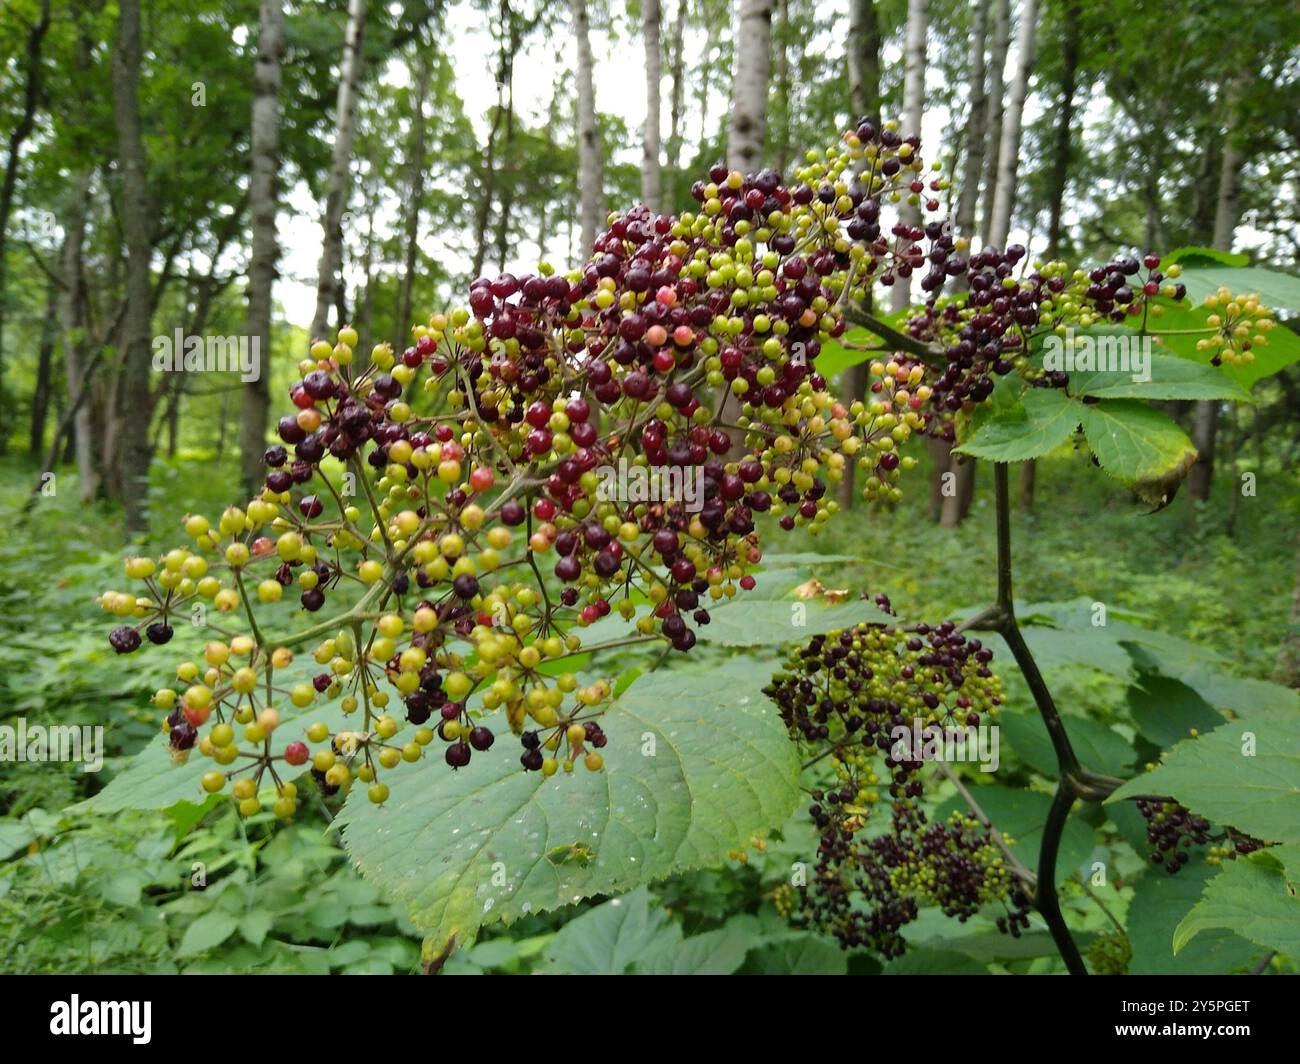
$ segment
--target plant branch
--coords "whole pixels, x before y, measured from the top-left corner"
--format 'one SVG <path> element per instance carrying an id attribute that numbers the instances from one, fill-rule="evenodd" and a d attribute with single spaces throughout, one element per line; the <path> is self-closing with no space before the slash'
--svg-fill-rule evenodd
<path id="1" fill-rule="evenodd" d="M 843 315 L 846 320 L 855 325 L 861 326 L 887 342 L 890 350 L 902 350 L 914 355 L 928 365 L 942 367 L 946 361 L 939 350 L 932 345 L 901 332 L 859 307 L 850 304 L 843 307 Z"/>

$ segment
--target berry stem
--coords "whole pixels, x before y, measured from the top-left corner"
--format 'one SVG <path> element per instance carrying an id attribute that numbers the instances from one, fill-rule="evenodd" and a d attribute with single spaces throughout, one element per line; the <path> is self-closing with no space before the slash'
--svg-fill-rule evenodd
<path id="1" fill-rule="evenodd" d="M 931 345 L 899 331 L 857 306 L 850 304 L 843 308 L 844 318 L 851 323 L 865 328 L 887 342 L 891 350 L 904 350 L 914 355 L 928 365 L 942 367 L 946 364 L 946 360 L 941 353 Z"/>
<path id="2" fill-rule="evenodd" d="M 241 598 L 245 613 L 250 625 L 254 639 L 259 648 L 265 649 L 266 642 L 258 624 L 247 593 L 240 568 L 232 568 L 234 579 Z"/>

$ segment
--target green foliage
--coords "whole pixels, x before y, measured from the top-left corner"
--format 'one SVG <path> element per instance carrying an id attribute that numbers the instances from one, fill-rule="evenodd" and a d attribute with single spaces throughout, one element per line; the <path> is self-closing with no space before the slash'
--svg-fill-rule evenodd
<path id="1" fill-rule="evenodd" d="M 472 940 L 481 924 L 551 909 L 596 894 L 616 893 L 691 867 L 718 863 L 757 832 L 783 820 L 796 802 L 794 753 L 778 720 L 759 692 L 766 676 L 745 662 L 728 666 L 678 669 L 639 678 L 601 719 L 609 741 L 604 774 L 576 773 L 556 787 L 519 771 L 517 751 L 504 742 L 475 759 L 475 772 L 454 773 L 428 760 L 415 768 L 384 808 L 370 806 L 356 790 L 340 814 L 344 844 L 365 875 L 408 907 L 415 922 L 429 932 L 425 954 L 436 955 L 453 935 L 461 943 Z"/>

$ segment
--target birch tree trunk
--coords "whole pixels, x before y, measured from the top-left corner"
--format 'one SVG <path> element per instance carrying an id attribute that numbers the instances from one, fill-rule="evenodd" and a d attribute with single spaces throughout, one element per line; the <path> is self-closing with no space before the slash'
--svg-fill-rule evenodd
<path id="1" fill-rule="evenodd" d="M 1231 250 L 1240 213 L 1240 173 L 1244 160 L 1240 123 L 1240 98 L 1244 88 L 1244 77 L 1236 76 L 1226 87 L 1224 100 L 1226 124 L 1217 193 L 1212 246 L 1223 251 Z M 1193 499 L 1205 502 L 1211 497 L 1218 425 L 1221 403 L 1214 400 L 1201 400 L 1196 403 L 1193 426 L 1193 443 L 1199 455 L 1188 476 L 1188 492 Z"/>
<path id="2" fill-rule="evenodd" d="M 491 207 L 495 196 L 497 140 L 504 113 L 507 76 L 512 59 L 508 52 L 510 11 L 507 0 L 501 0 L 498 16 L 500 41 L 496 73 L 497 105 L 494 109 L 483 158 L 483 168 L 475 214 L 475 235 L 472 254 L 471 276 L 481 277 L 487 252 L 487 236 Z"/>
<path id="3" fill-rule="evenodd" d="M 662 62 L 661 47 L 661 14 L 659 0 L 642 0 L 642 18 L 645 65 L 647 108 L 643 136 L 643 156 L 641 166 L 641 199 L 653 211 L 661 211 L 660 131 Z"/>
<path id="4" fill-rule="evenodd" d="M 994 0 L 994 31 L 989 64 L 989 86 L 987 102 L 986 145 L 984 168 L 984 192 L 981 237 L 982 244 L 988 244 L 992 211 L 992 200 L 999 170 L 999 160 L 1004 109 L 1004 90 L 1005 68 L 1010 39 L 1010 0 Z"/>
<path id="5" fill-rule="evenodd" d="M 120 442 L 120 487 L 128 534 L 146 531 L 147 525 L 147 498 L 150 449 L 151 291 L 152 220 L 138 102 L 141 53 L 139 0 L 120 0 L 117 37 L 112 66 L 112 89 L 121 182 L 122 226 L 127 252 L 125 283 L 126 308 L 121 335 L 122 366 L 116 410 L 124 412 Z"/>
<path id="6" fill-rule="evenodd" d="M 920 135 L 924 110 L 925 96 L 926 45 L 927 25 L 927 0 L 908 0 L 904 56 L 904 93 L 902 134 L 906 136 L 912 134 Z M 911 301 L 911 276 L 897 276 L 891 290 L 891 309 L 896 312 L 907 308 Z M 920 225 L 921 215 L 919 205 L 910 205 L 904 200 L 900 207 L 900 221 L 909 226 Z"/>
<path id="7" fill-rule="evenodd" d="M 406 205 L 404 266 L 401 286 L 395 345 L 399 352 L 405 347 L 411 326 L 412 294 L 417 255 L 420 206 L 424 191 L 425 151 L 426 145 L 425 110 L 432 65 L 423 54 L 423 49 L 417 49 L 413 58 L 416 66 L 412 140 L 408 184 L 409 201 Z M 368 281 L 367 285 L 368 299 L 370 285 Z"/>
<path id="8" fill-rule="evenodd" d="M 968 90 L 969 103 L 966 139 L 968 147 L 964 159 L 955 220 L 956 235 L 972 237 L 974 232 L 976 208 L 979 198 L 980 180 L 983 169 L 986 149 L 986 126 L 989 118 L 988 73 L 986 55 L 988 28 L 989 0 L 977 0 L 973 13 Z"/>
<path id="9" fill-rule="evenodd" d="M 1010 87 L 1003 117 L 998 158 L 997 179 L 994 191 L 992 212 L 989 227 L 989 243 L 1000 248 L 1004 247 L 1008 237 L 1015 196 L 1024 104 L 1026 99 L 1029 76 L 1033 66 L 1038 12 L 1038 0 L 1025 0 L 1021 15 L 1021 23 L 1017 41 L 1019 55 L 1015 74 Z"/>
<path id="10" fill-rule="evenodd" d="M 349 0 L 343 59 L 337 101 L 336 130 L 323 220 L 324 239 L 318 274 L 316 309 L 310 331 L 312 339 L 327 339 L 329 311 L 338 303 L 343 250 L 342 218 L 348 198 L 349 175 L 355 126 L 356 102 L 361 60 L 361 44 L 366 14 L 367 0 Z"/>
<path id="11" fill-rule="evenodd" d="M 874 0 L 851 0 L 848 49 L 848 66 L 850 97 L 851 125 L 865 119 L 880 128 L 880 54 L 882 42 Z M 869 380 L 869 363 L 865 361 L 847 369 L 843 378 L 843 393 L 850 402 L 865 396 Z M 848 462 L 838 488 L 839 502 L 844 509 L 851 509 L 856 501 L 855 477 L 856 463 Z M 868 310 L 871 295 L 867 292 Z"/>
<path id="12" fill-rule="evenodd" d="M 681 128 L 684 109 L 685 65 L 684 35 L 687 0 L 678 0 L 675 16 L 671 25 L 669 46 L 670 54 L 670 73 L 672 81 L 670 95 L 670 126 L 667 144 L 667 163 L 672 170 L 679 169 L 683 138 Z"/>
<path id="13" fill-rule="evenodd" d="M 991 209 L 986 216 L 985 244 L 1003 248 L 1007 241 L 1015 193 L 1024 106 L 1029 77 L 1033 64 L 1039 0 L 1025 0 L 1021 15 L 1017 66 L 1000 119 L 1000 137 L 997 155 L 997 179 L 993 186 Z M 940 522 L 943 527 L 957 527 L 967 515 L 974 496 L 976 464 L 974 459 L 967 458 L 953 462 L 951 470 L 955 475 L 952 493 L 943 498 Z"/>
<path id="14" fill-rule="evenodd" d="M 790 0 L 777 0 L 776 23 L 773 38 L 774 66 L 774 88 L 779 104 L 771 154 L 774 170 L 784 175 L 789 163 L 791 128 L 791 107 L 792 93 L 790 51 L 791 23 Z"/>
<path id="15" fill-rule="evenodd" d="M 500 190 L 496 223 L 495 240 L 498 269 L 504 274 L 509 250 L 509 227 L 517 181 L 517 167 L 513 146 L 515 135 L 515 112 L 513 90 L 513 63 L 521 41 L 522 27 L 514 11 L 506 3 L 503 8 L 507 20 L 508 30 L 504 69 L 505 81 L 504 142 L 504 180 L 497 185 Z"/>
<path id="16" fill-rule="evenodd" d="M 586 0 L 570 0 L 570 11 L 577 44 L 577 129 L 578 141 L 581 239 L 581 257 L 585 260 L 590 254 L 601 224 L 603 189 L 603 168 L 601 147 L 596 119 L 592 53 L 590 43 L 590 24 Z"/>
<path id="17" fill-rule="evenodd" d="M 1061 42 L 1061 60 L 1060 101 L 1055 131 L 1055 146 L 1048 179 L 1049 213 L 1046 258 L 1054 259 L 1060 256 L 1063 206 L 1072 158 L 1072 135 L 1081 40 L 1080 29 L 1081 12 L 1079 0 L 1066 0 Z M 1019 508 L 1024 512 L 1032 511 L 1036 485 L 1036 462 L 1031 459 L 1022 463 L 1019 474 Z"/>
<path id="18" fill-rule="evenodd" d="M 278 186 L 281 64 L 285 48 L 283 0 L 260 0 L 258 52 L 254 70 L 254 89 L 251 118 L 251 170 L 249 200 L 252 231 L 247 296 L 246 330 L 251 343 L 257 343 L 262 362 L 259 378 L 242 384 L 239 445 L 241 456 L 241 482 L 250 495 L 263 477 L 262 455 L 266 440 L 270 395 L 272 289 L 276 278 L 279 249 L 276 228 Z"/>
<path id="19" fill-rule="evenodd" d="M 727 165 L 746 174 L 758 170 L 762 165 L 771 61 L 772 18 L 775 0 L 741 0 L 740 17 L 736 40 L 736 57 L 728 134 Z"/>

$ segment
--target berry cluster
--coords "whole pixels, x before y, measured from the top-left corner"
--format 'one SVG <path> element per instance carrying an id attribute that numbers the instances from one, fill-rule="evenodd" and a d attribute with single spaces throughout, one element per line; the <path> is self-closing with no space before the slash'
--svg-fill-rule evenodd
<path id="1" fill-rule="evenodd" d="M 1184 806 L 1172 799 L 1137 799 L 1136 806 L 1148 825 L 1146 840 L 1151 846 L 1150 859 L 1153 864 L 1163 866 L 1168 873 L 1175 874 L 1191 860 L 1190 847 L 1210 844 L 1206 860 L 1208 864 L 1219 864 L 1224 860 L 1251 853 L 1263 847 L 1265 843 L 1229 828 L 1214 836 L 1209 821 L 1192 813 Z"/>
<path id="2" fill-rule="evenodd" d="M 1065 338 L 1069 331 L 1139 316 L 1144 323 L 1163 314 L 1161 299 L 1178 303 L 1186 297 L 1185 285 L 1168 280 L 1180 274 L 1177 264 L 1164 273 L 1158 271 L 1159 256 L 1149 253 L 1141 260 L 1124 255 L 1090 271 L 1072 270 L 1063 262 L 1039 263 L 1028 274 L 1015 275 L 1027 252 L 1023 246 L 1011 244 L 1005 251 L 988 246 L 965 261 L 949 262 L 966 281 L 967 292 L 932 300 L 906 320 L 905 330 L 913 339 L 931 344 L 942 351 L 945 364 L 933 370 L 927 389 L 927 402 L 921 409 L 932 434 L 953 437 L 953 415 L 989 397 L 996 378 L 1017 371 L 1023 379 L 1040 386 L 1063 388 L 1069 383 L 1067 372 L 1044 369 L 1033 357 L 1035 340 L 1050 331 Z"/>
<path id="3" fill-rule="evenodd" d="M 919 904 L 933 905 L 964 922 L 984 905 L 999 900 L 1009 903 L 996 926 L 1015 936 L 1027 925 L 1029 902 L 991 831 L 969 815 L 954 814 L 943 822 L 930 822 L 922 807 L 924 763 L 947 755 L 937 745 L 997 715 L 1002 699 L 1000 683 L 990 670 L 991 651 L 947 621 L 937 625 L 870 624 L 817 636 L 791 655 L 765 691 L 777 706 L 793 740 L 817 755 L 811 759 L 827 782 L 811 791 L 810 815 L 820 835 L 817 863 L 808 881 L 788 903 L 794 921 L 833 934 L 846 948 L 865 945 L 889 957 L 903 952 L 902 927 L 916 918 Z M 886 782 L 891 804 L 890 831 L 866 839 L 863 830 Z M 887 597 L 876 596 L 882 611 L 893 613 Z"/>
<path id="4" fill-rule="evenodd" d="M 1262 305 L 1258 295 L 1254 293 L 1234 296 L 1228 288 L 1222 286 L 1217 293 L 1206 297 L 1203 305 L 1215 312 L 1207 318 L 1207 325 L 1213 330 L 1211 335 L 1197 341 L 1197 350 L 1212 353 L 1211 362 L 1216 366 L 1224 362 L 1236 366 L 1245 365 L 1254 361 L 1253 349 L 1267 344 L 1267 333 L 1277 325 L 1270 308 Z"/>
<path id="5" fill-rule="evenodd" d="M 587 652 L 581 631 L 616 611 L 644 642 L 687 652 L 715 605 L 755 586 L 749 569 L 761 559 L 756 517 L 768 513 L 782 529 L 821 525 L 836 509 L 831 490 L 849 460 L 859 461 L 869 498 L 898 498 L 899 445 L 923 428 L 924 366 L 882 361 L 871 400 L 842 404 L 830 395 L 814 363 L 824 344 L 844 332 L 843 304 L 924 264 L 950 262 L 955 248 L 944 227 L 892 225 L 884 215 L 906 201 L 934 211 L 946 182 L 921 162 L 918 139 L 863 124 L 827 153 L 812 153 L 790 182 L 772 170 L 746 175 L 718 165 L 692 191 L 699 208 L 673 217 L 639 207 L 611 217 L 584 266 L 562 276 L 543 263 L 534 274 L 477 279 L 465 306 L 431 316 L 401 353 L 382 343 L 363 358 L 353 327 L 313 342 L 265 460 L 265 485 L 245 505 L 182 520 L 189 542 L 157 558 L 130 558 L 125 571 L 137 590 L 104 592 L 99 603 L 120 621 L 109 642 L 121 654 L 170 640 L 174 618 L 200 611 L 245 616 L 243 630 L 214 623 L 203 661 L 179 663 L 178 685 L 156 693 L 174 757 L 196 750 L 218 763 L 203 785 L 217 791 L 238 775 L 240 808 L 251 815 L 268 778 L 280 811 L 293 803 L 282 776 L 305 764 L 331 794 L 361 780 L 378 803 L 389 793 L 377 776 L 440 741 L 447 764 L 460 769 L 495 741 L 481 714 L 500 710 L 523 745 L 522 765 L 546 776 L 581 763 L 599 771 L 605 737 L 594 718 L 612 694 L 607 680 L 579 685 L 567 661 Z M 327 702 L 358 721 L 343 732 L 318 723 L 282 750 L 272 741 L 285 709 L 296 716 Z M 335 609 L 331 618 L 273 638 L 263 612 L 284 600 L 291 589 L 304 616 Z M 679 480 L 666 493 L 609 483 L 612 469 L 636 481 L 676 471 Z"/>

